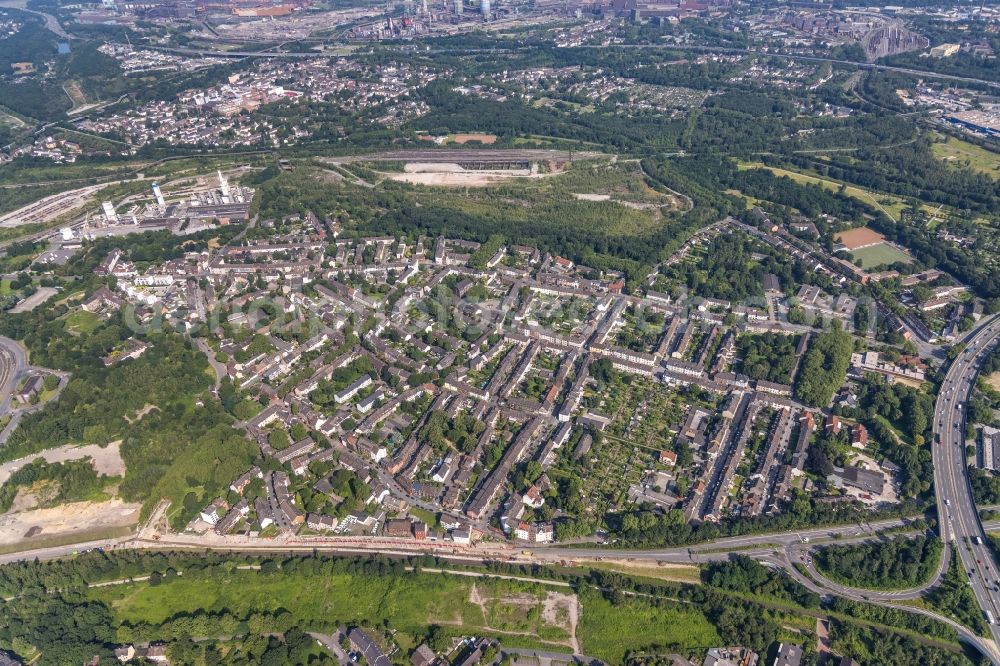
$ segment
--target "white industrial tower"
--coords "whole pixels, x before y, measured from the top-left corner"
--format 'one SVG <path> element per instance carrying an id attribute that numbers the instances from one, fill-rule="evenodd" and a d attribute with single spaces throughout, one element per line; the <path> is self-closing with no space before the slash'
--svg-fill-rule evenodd
<path id="1" fill-rule="evenodd" d="M 152 190 L 157 204 L 161 209 L 165 208 L 166 204 L 158 183 L 154 182 L 152 184 Z"/>
<path id="2" fill-rule="evenodd" d="M 221 172 L 221 170 L 217 170 L 221 192 L 223 197 L 230 197 L 230 192 L 229 185 L 226 179 Z"/>
<path id="3" fill-rule="evenodd" d="M 115 209 L 112 203 L 108 201 L 104 201 L 102 204 L 102 209 L 105 217 L 108 222 L 116 223 L 118 219 Z"/>

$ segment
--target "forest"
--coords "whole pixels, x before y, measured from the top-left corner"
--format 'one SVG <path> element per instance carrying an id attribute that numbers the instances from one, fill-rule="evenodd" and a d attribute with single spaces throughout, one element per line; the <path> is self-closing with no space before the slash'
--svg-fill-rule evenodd
<path id="1" fill-rule="evenodd" d="M 738 339 L 738 355 L 742 360 L 740 371 L 752 379 L 760 379 L 777 383 L 787 384 L 791 383 L 791 374 L 796 362 L 795 352 L 798 342 L 798 337 L 774 333 L 764 333 L 759 335 L 749 334 L 741 335 Z"/>
<path id="2" fill-rule="evenodd" d="M 152 345 L 140 358 L 106 367 L 100 359 L 133 334 L 120 312 L 87 333 L 66 330 L 67 305 L 58 305 L 22 315 L 8 315 L 0 320 L 0 333 L 25 342 L 35 363 L 72 372 L 72 377 L 56 401 L 25 417 L 0 453 L 0 459 L 11 460 L 62 444 L 81 443 L 105 444 L 119 439 L 127 470 L 118 490 L 124 500 L 143 502 L 145 516 L 159 498 L 168 497 L 177 511 L 171 516 L 174 526 L 182 526 L 233 479 L 248 468 L 257 453 L 256 446 L 231 427 L 233 418 L 209 392 L 208 360 L 189 340 L 171 332 L 149 333 L 143 339 Z"/>
<path id="3" fill-rule="evenodd" d="M 853 337 L 844 331 L 836 321 L 831 326 L 813 337 L 806 353 L 802 361 L 802 365 L 795 384 L 795 395 L 807 404 L 816 407 L 824 407 L 829 404 L 835 392 L 843 385 L 853 349 Z"/>
<path id="4" fill-rule="evenodd" d="M 750 297 L 763 297 L 763 277 L 766 272 L 770 272 L 765 264 L 751 257 L 756 249 L 754 241 L 740 234 L 728 235 L 723 234 L 712 239 L 696 259 L 679 263 L 675 269 L 677 279 L 681 280 L 694 295 L 736 302 L 744 301 Z"/>
<path id="5" fill-rule="evenodd" d="M 941 540 L 935 537 L 921 535 L 913 538 L 899 537 L 882 542 L 826 546 L 817 550 L 814 556 L 815 564 L 822 573 L 838 583 L 861 588 L 884 590 L 916 588 L 930 581 L 937 570 L 943 550 Z"/>
<path id="6" fill-rule="evenodd" d="M 0 455 L 7 460 L 47 448 L 73 442 L 105 444 L 125 435 L 129 424 L 124 417 L 135 417 L 147 404 L 160 409 L 176 409 L 171 403 L 183 405 L 181 401 L 209 388 L 209 379 L 202 369 L 208 366 L 203 354 L 192 349 L 191 343 L 176 336 L 162 334 L 152 337 L 153 346 L 140 358 L 106 368 L 100 361 L 117 343 L 130 337 L 130 331 L 120 324 L 108 324 L 78 338 L 62 331 L 57 332 L 48 326 L 38 331 L 35 337 L 25 339 L 47 366 L 71 371 L 73 376 L 57 400 L 24 420 Z M 58 320 L 52 324 L 59 327 L 63 322 Z"/>
<path id="7" fill-rule="evenodd" d="M 866 188 L 981 213 L 994 211 L 1000 198 L 1000 183 L 983 174 L 978 174 L 965 169 L 942 169 L 940 162 L 932 155 L 929 138 L 922 137 L 918 140 L 890 148 L 866 147 L 852 153 L 850 159 L 838 157 L 836 153 L 823 159 L 799 156 L 788 158 L 790 163 L 800 168 L 805 167 L 831 179 L 844 181 Z"/>
<path id="8" fill-rule="evenodd" d="M 406 186 L 384 182 L 376 189 L 326 182 L 316 170 L 304 169 L 280 174 L 260 185 L 260 194 L 255 200 L 256 212 L 268 219 L 309 211 L 343 222 L 352 235 L 390 234 L 412 238 L 437 235 L 479 241 L 489 247 L 502 237 L 506 243 L 532 245 L 598 269 L 622 270 L 633 285 L 645 276 L 649 267 L 675 250 L 696 230 L 717 219 L 736 202 L 708 191 L 693 197 L 695 205 L 690 211 L 666 213 L 658 226 L 625 234 L 616 223 L 629 209 L 605 202 L 580 202 L 566 196 L 541 198 L 537 196 L 514 206 L 502 202 L 489 205 L 478 195 L 421 196 Z M 684 165 L 652 161 L 643 163 L 643 173 L 655 190 L 664 186 L 688 192 L 682 185 L 672 186 L 683 178 Z M 525 191 L 498 189 L 498 195 L 526 197 Z M 572 171 L 566 177 L 575 177 Z"/>

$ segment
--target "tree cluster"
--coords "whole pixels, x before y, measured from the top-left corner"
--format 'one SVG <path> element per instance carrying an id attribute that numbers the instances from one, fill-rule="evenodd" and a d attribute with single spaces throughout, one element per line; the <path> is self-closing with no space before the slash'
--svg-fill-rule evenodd
<path id="1" fill-rule="evenodd" d="M 853 341 L 851 336 L 835 322 L 829 328 L 814 336 L 804 357 L 795 385 L 796 397 L 812 407 L 824 407 L 829 404 L 835 392 L 843 385 L 850 362 L 850 358 L 853 351 Z"/>

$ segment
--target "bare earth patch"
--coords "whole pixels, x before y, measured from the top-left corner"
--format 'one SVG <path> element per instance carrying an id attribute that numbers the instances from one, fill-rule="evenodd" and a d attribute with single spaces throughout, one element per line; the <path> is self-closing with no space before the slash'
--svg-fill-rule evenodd
<path id="1" fill-rule="evenodd" d="M 456 163 L 437 163 L 409 162 L 404 165 L 404 173 L 457 173 L 466 171 L 463 167 Z"/>
<path id="2" fill-rule="evenodd" d="M 545 597 L 541 602 L 541 621 L 548 626 L 560 628 L 567 632 L 568 638 L 566 642 L 540 639 L 542 643 L 570 647 L 575 654 L 581 652 L 576 632 L 580 611 L 579 601 L 575 594 L 551 592 L 547 592 Z M 524 631 L 512 631 L 489 626 L 490 602 L 530 609 L 537 607 L 539 600 L 537 596 L 529 593 L 513 593 L 505 594 L 496 599 L 484 596 L 474 582 L 469 591 L 469 601 L 480 608 L 484 619 L 483 629 L 494 633 L 512 635 L 535 635 Z"/>
<path id="3" fill-rule="evenodd" d="M 830 653 L 829 627 L 828 622 L 817 617 L 816 623 L 817 651 L 821 656 Z"/>
<path id="4" fill-rule="evenodd" d="M 492 134 L 474 133 L 469 134 L 456 134 L 451 139 L 454 143 L 463 144 L 473 141 L 477 141 L 487 145 L 496 143 L 497 135 Z"/>
<path id="5" fill-rule="evenodd" d="M 125 465 L 120 454 L 120 440 L 109 444 L 103 448 L 95 444 L 83 446 L 67 445 L 51 449 L 0 465 L 0 486 L 10 478 L 12 473 L 34 460 L 41 458 L 50 463 L 56 463 L 82 459 L 89 457 L 95 470 L 99 475 L 110 476 L 122 476 L 125 471 Z"/>
<path id="6" fill-rule="evenodd" d="M 132 525 L 138 521 L 141 505 L 137 503 L 126 503 L 118 498 L 104 502 L 77 502 L 50 508 L 11 513 L 0 516 L 0 546 L 12 545 L 24 542 L 30 539 L 67 535 L 84 534 L 109 528 Z"/>
<path id="7" fill-rule="evenodd" d="M 499 183 L 516 178 L 536 178 L 554 175 L 554 173 L 540 173 L 537 169 L 483 170 L 467 170 L 457 163 L 434 163 L 410 162 L 405 164 L 403 173 L 387 173 L 383 175 L 392 180 L 414 184 L 433 186 L 450 186 L 483 187 Z"/>
<path id="8" fill-rule="evenodd" d="M 600 562 L 599 568 L 622 573 L 663 580 L 696 584 L 700 583 L 700 571 L 696 566 L 685 564 L 639 560 L 632 561 L 622 560 Z"/>
<path id="9" fill-rule="evenodd" d="M 48 481 L 34 484 L 29 488 L 21 488 L 13 500 L 10 512 L 19 512 L 33 509 L 38 506 L 49 502 L 58 492 L 58 484 L 54 482 Z"/>
<path id="10" fill-rule="evenodd" d="M 12 503 L 10 511 L 15 513 L 29 510 L 35 508 L 39 503 L 37 496 L 33 493 L 24 489 L 19 490 Z"/>
<path id="11" fill-rule="evenodd" d="M 133 424 L 140 420 L 154 409 L 159 411 L 159 407 L 148 403 L 131 417 L 127 416 L 122 417 L 130 424 Z"/>
<path id="12" fill-rule="evenodd" d="M 989 386 L 998 391 L 1000 391 L 1000 371 L 991 374 L 985 377 L 985 381 Z"/>
<path id="13" fill-rule="evenodd" d="M 580 647 L 576 635 L 580 609 L 578 599 L 575 594 L 548 592 L 544 600 L 541 617 L 543 622 L 549 625 L 566 629 L 570 637 L 571 646 L 575 655 L 580 653 Z"/>
<path id="14" fill-rule="evenodd" d="M 885 241 L 885 237 L 876 231 L 867 227 L 860 227 L 843 231 L 836 235 L 837 240 L 850 250 L 854 250 L 865 247 L 878 244 Z"/>
<path id="15" fill-rule="evenodd" d="M 392 180 L 413 184 L 433 186 L 440 186 L 483 187 L 506 181 L 517 176 L 510 174 L 506 174 L 482 172 L 444 172 L 440 173 L 403 173 L 389 174 L 388 177 Z"/>

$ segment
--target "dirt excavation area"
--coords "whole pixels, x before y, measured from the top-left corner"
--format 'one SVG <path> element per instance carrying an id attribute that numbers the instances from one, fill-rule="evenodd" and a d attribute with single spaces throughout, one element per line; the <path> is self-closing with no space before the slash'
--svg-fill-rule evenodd
<path id="1" fill-rule="evenodd" d="M 0 547 L 31 543 L 55 538 L 72 536 L 74 540 L 84 541 L 90 538 L 100 538 L 116 528 L 123 528 L 138 522 L 141 505 L 136 503 L 128 503 L 116 498 L 105 502 L 75 502 L 56 507 L 9 513 L 0 516 Z"/>
<path id="2" fill-rule="evenodd" d="M 123 476 L 125 471 L 125 465 L 120 454 L 120 440 L 109 444 L 103 448 L 95 444 L 83 446 L 67 445 L 47 450 L 12 461 L 0 465 L 0 485 L 6 482 L 14 472 L 29 463 L 40 458 L 50 463 L 60 463 L 90 457 L 94 468 L 99 475 L 108 476 Z"/>
<path id="3" fill-rule="evenodd" d="M 542 621 L 549 625 L 557 627 L 565 627 L 569 634 L 569 645 L 572 649 L 574 654 L 579 654 L 581 650 L 576 634 L 576 630 L 579 621 L 580 609 L 579 600 L 575 594 L 548 592 L 543 602 Z"/>
<path id="4" fill-rule="evenodd" d="M 0 516 L 0 549 L 9 549 L 17 545 L 33 546 L 43 542 L 63 541 L 67 542 L 101 538 L 121 531 L 138 521 L 141 504 L 127 503 L 117 498 L 105 501 L 81 501 L 45 508 L 35 508 L 39 503 L 45 504 L 46 492 L 57 489 L 39 486 L 19 491 L 10 511 Z M 120 442 L 114 442 L 103 448 L 97 445 L 77 446 L 68 445 L 51 449 L 0 465 L 0 484 L 6 483 L 14 472 L 34 460 L 41 458 L 52 464 L 89 458 L 96 472 L 102 476 L 119 477 L 125 474 L 125 465 L 120 454 Z"/>
<path id="5" fill-rule="evenodd" d="M 522 592 L 498 592 L 488 581 L 479 581 L 470 588 L 469 601 L 482 611 L 485 630 L 499 634 L 532 636 L 555 647 L 568 647 L 575 653 L 580 653 L 580 648 L 576 633 L 580 614 L 579 601 L 575 594 L 550 591 L 529 584 Z"/>
<path id="6" fill-rule="evenodd" d="M 549 171 L 540 171 L 537 164 L 532 164 L 531 169 L 467 169 L 456 163 L 409 162 L 404 165 L 402 172 L 382 173 L 382 175 L 392 180 L 414 184 L 433 186 L 485 187 L 518 178 L 540 178 L 558 174 L 564 171 L 564 166 L 549 164 Z"/>

